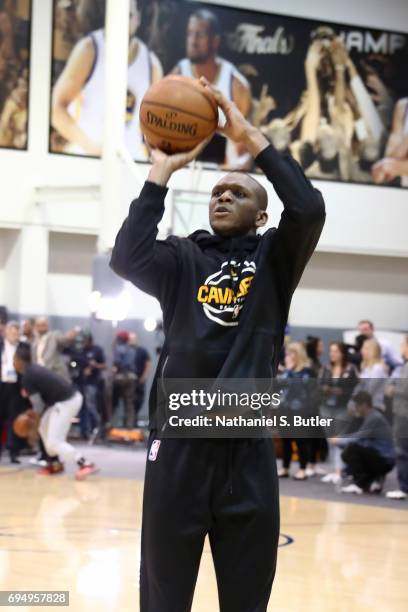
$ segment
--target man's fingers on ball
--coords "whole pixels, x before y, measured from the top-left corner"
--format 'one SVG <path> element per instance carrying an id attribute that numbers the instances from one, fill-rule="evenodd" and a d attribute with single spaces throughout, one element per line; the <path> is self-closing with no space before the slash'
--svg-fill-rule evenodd
<path id="1" fill-rule="evenodd" d="M 226 100 L 225 96 L 221 93 L 221 91 L 216 88 L 212 85 L 210 83 L 205 77 L 200 77 L 200 81 L 209 91 L 212 95 L 216 98 L 217 102 L 221 100 L 226 101 Z"/>

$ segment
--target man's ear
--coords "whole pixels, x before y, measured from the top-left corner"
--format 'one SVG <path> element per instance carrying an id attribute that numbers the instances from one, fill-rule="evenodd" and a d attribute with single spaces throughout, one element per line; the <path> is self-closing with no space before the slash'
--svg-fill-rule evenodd
<path id="1" fill-rule="evenodd" d="M 219 48 L 221 40 L 220 34 L 219 36 L 218 34 L 213 37 L 213 39 L 212 46 L 214 51 L 217 52 Z"/>
<path id="2" fill-rule="evenodd" d="M 259 210 L 257 213 L 256 222 L 256 227 L 261 227 L 265 226 L 268 220 L 268 216 L 267 212 L 263 210 Z"/>

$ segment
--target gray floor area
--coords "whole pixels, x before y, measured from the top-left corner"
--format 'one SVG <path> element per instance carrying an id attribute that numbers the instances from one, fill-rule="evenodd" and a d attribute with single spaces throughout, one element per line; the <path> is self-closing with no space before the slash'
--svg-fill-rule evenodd
<path id="1" fill-rule="evenodd" d="M 86 457 L 98 464 L 100 468 L 100 475 L 106 477 L 142 480 L 144 478 L 146 451 L 145 445 L 140 443 L 129 446 L 117 443 L 106 445 L 98 444 L 91 446 L 87 444 L 75 443 L 76 447 L 81 450 Z M 349 495 L 338 493 L 334 485 L 321 483 L 319 477 L 314 477 L 302 482 L 297 482 L 290 478 L 280 480 L 280 495 L 331 501 L 337 501 L 374 506 L 378 506 L 404 510 L 408 510 L 408 500 L 402 501 L 387 500 L 383 495 Z M 395 469 L 387 478 L 384 490 L 389 490 L 397 487 Z M 22 457 L 23 462 L 19 469 L 29 467 L 29 457 Z M 330 465 L 322 464 L 323 469 L 329 469 Z M 2 466 L 9 462 L 3 458 Z M 68 471 L 73 471 L 73 466 Z M 29 469 L 34 469 L 31 465 Z M 295 471 L 296 466 L 292 466 Z"/>

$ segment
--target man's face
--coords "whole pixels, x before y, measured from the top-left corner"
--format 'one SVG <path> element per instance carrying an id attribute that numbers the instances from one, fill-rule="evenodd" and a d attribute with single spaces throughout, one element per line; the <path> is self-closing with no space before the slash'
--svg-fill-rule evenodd
<path id="1" fill-rule="evenodd" d="M 370 338 L 373 334 L 373 330 L 370 324 L 366 322 L 361 322 L 363 323 L 359 323 L 358 327 L 359 333 L 360 335 L 364 335 Z"/>
<path id="2" fill-rule="evenodd" d="M 246 234 L 257 227 L 261 227 L 266 223 L 267 215 L 265 211 L 259 209 L 256 184 L 249 176 L 237 173 L 232 173 L 223 177 L 214 187 L 212 191 L 209 207 L 209 218 L 211 227 L 216 234 L 227 237 L 231 237 Z"/>
<path id="3" fill-rule="evenodd" d="M 195 17 L 191 17 L 188 23 L 186 45 L 186 53 L 191 62 L 195 64 L 200 64 L 204 63 L 212 56 L 216 53 L 219 40 L 217 36 L 212 36 L 209 31 L 209 25 L 207 21 Z"/>
<path id="4" fill-rule="evenodd" d="M 19 337 L 19 329 L 13 325 L 13 326 L 6 327 L 5 336 L 6 340 L 10 343 L 14 345 L 18 343 Z"/>
<path id="5" fill-rule="evenodd" d="M 40 319 L 36 321 L 35 327 L 37 334 L 41 336 L 47 333 L 48 331 L 48 321 L 45 319 Z"/>

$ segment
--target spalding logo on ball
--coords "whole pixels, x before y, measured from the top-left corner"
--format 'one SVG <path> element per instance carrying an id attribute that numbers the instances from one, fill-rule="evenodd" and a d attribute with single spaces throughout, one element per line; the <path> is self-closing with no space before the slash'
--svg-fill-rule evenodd
<path id="1" fill-rule="evenodd" d="M 142 101 L 140 109 L 140 123 L 147 142 L 153 148 L 158 148 L 168 153 L 186 152 L 191 150 L 216 130 L 218 123 L 218 108 L 215 99 L 197 79 L 176 75 L 170 75 L 160 80 L 148 89 Z"/>

